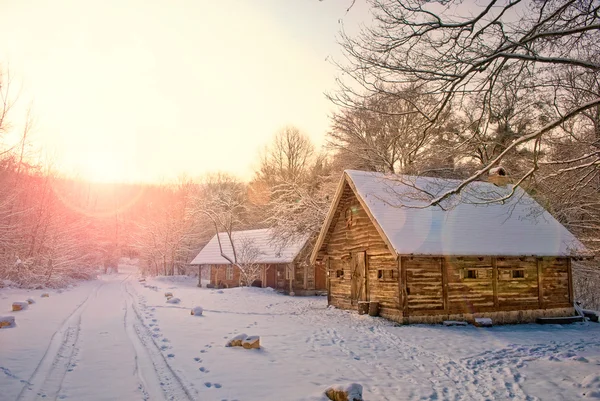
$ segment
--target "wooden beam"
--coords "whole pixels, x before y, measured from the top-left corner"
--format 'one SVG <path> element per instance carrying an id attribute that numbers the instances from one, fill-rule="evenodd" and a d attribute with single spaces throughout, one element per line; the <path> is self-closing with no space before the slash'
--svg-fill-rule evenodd
<path id="1" fill-rule="evenodd" d="M 404 298 L 403 293 L 403 289 L 402 268 L 402 257 L 399 257 L 397 262 L 398 276 L 398 308 L 401 312 L 403 309 L 403 300 Z"/>
<path id="2" fill-rule="evenodd" d="M 448 293 L 448 273 L 446 265 L 446 263 L 444 263 L 444 258 L 440 256 L 440 266 L 442 278 L 443 299 L 443 303 L 444 313 L 448 313 L 449 306 Z"/>
<path id="3" fill-rule="evenodd" d="M 538 306 L 540 309 L 544 309 L 544 304 L 543 283 L 543 264 L 541 259 L 540 258 L 536 258 L 537 269 L 538 287 Z"/>
<path id="4" fill-rule="evenodd" d="M 568 278 L 568 284 L 569 304 L 572 306 L 574 302 L 573 287 L 572 266 L 571 261 L 573 260 L 569 257 L 567 257 Z"/>
<path id="5" fill-rule="evenodd" d="M 499 306 L 498 291 L 498 272 L 496 256 L 491 258 L 492 268 L 492 276 L 493 292 L 493 296 L 494 308 L 498 308 Z"/>
<path id="6" fill-rule="evenodd" d="M 408 301 L 407 286 L 407 273 L 406 266 L 403 260 L 405 258 L 401 257 L 400 258 L 401 274 L 402 284 L 403 282 L 402 289 L 402 299 L 403 301 L 402 305 L 403 315 L 406 319 L 409 315 Z"/>

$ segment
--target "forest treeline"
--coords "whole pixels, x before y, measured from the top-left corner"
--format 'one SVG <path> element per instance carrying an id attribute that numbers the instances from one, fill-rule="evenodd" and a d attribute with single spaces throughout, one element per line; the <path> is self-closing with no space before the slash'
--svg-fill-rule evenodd
<path id="1" fill-rule="evenodd" d="M 120 255 L 137 256 L 143 268 L 150 274 L 181 274 L 200 247 L 218 231 L 271 227 L 282 244 L 297 235 L 317 235 L 344 168 L 458 179 L 455 189 L 429 200 L 434 208 L 473 181 L 485 179 L 491 168 L 501 165 L 510 174 L 513 184 L 523 187 L 596 255 L 600 247 L 600 37 L 598 5 L 590 0 L 577 2 L 523 1 L 516 17 L 512 2 L 481 4 L 466 17 L 448 1 L 441 2 L 439 11 L 419 1 L 372 0 L 373 26 L 350 38 L 342 31 L 340 42 L 346 58 L 338 67 L 344 76 L 338 79 L 338 89 L 327 95 L 335 106 L 324 148 L 316 148 L 307 135 L 292 126 L 282 128 L 257 156 L 258 166 L 247 183 L 218 171 L 197 179 L 183 178 L 174 183 L 158 185 L 95 184 L 61 178 L 40 166 L 28 164 L 19 145 L 0 150 L 0 277 L 25 285 L 53 285 L 65 277 L 83 277 L 99 266 L 112 265 Z M 575 295 L 591 307 L 600 307 L 598 261 L 584 260 L 575 263 Z M 0 121 L 0 134 L 7 130 L 6 105 Z"/>

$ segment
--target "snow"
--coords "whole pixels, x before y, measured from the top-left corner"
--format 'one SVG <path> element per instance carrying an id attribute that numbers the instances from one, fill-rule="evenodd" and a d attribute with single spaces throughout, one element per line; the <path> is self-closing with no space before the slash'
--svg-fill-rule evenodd
<path id="1" fill-rule="evenodd" d="M 191 315 L 198 316 L 202 316 L 203 312 L 203 308 L 199 306 L 198 306 L 191 308 Z"/>
<path id="2" fill-rule="evenodd" d="M 137 282 L 137 277 L 123 272 L 81 284 L 60 294 L 52 290 L 51 297 L 39 299 L 40 290 L 0 289 L 0 314 L 19 317 L 17 327 L 0 332 L 0 400 L 19 400 L 45 399 L 94 400 L 324 400 L 324 392 L 328 387 L 356 383 L 362 385 L 364 400 L 476 400 L 577 399 L 595 397 L 600 393 L 600 324 L 588 322 L 569 325 L 514 325 L 485 328 L 432 325 L 401 326 L 383 319 L 327 307 L 326 297 L 290 297 L 260 288 L 237 288 L 218 291 L 196 287 L 198 278 L 146 279 L 161 291 L 153 291 Z M 225 341 L 243 333 L 260 336 L 261 349 L 225 348 Z M 26 311 L 10 313 L 11 300 L 35 297 L 39 301 Z M 170 289 L 180 297 L 181 304 L 166 304 L 163 294 Z M 203 319 L 190 319 L 190 308 L 202 304 Z"/>
<path id="3" fill-rule="evenodd" d="M 246 242 L 259 249 L 259 253 L 253 262 L 260 263 L 271 263 L 275 264 L 292 263 L 307 241 L 308 237 L 298 239 L 289 243 L 282 247 L 273 241 L 271 229 L 259 229 L 255 230 L 237 231 L 232 233 L 232 240 L 237 250 L 241 249 Z M 219 238 L 224 253 L 233 260 L 233 252 L 231 243 L 226 233 L 219 233 L 218 239 L 216 234 L 210 241 L 189 264 L 195 265 L 214 264 L 230 264 L 229 261 L 221 256 L 221 249 L 219 246 Z"/>
<path id="4" fill-rule="evenodd" d="M 473 319 L 475 320 L 474 324 L 479 327 L 490 327 L 494 324 L 493 323 L 491 318 L 477 318 Z"/>
<path id="5" fill-rule="evenodd" d="M 178 304 L 182 301 L 178 298 L 168 298 L 166 302 L 170 304 Z"/>
<path id="6" fill-rule="evenodd" d="M 521 188 L 517 188 L 514 196 L 505 201 L 486 204 L 481 203 L 507 195 L 513 186 L 499 187 L 487 182 L 472 182 L 460 194 L 443 203 L 444 210 L 437 206 L 425 207 L 429 201 L 421 190 L 436 196 L 458 185 L 459 181 L 455 180 L 399 175 L 389 175 L 360 171 L 346 170 L 347 175 L 398 255 L 490 255 L 519 256 L 523 255 L 562 256 L 573 254 L 586 254 L 586 249 L 574 236 Z"/>

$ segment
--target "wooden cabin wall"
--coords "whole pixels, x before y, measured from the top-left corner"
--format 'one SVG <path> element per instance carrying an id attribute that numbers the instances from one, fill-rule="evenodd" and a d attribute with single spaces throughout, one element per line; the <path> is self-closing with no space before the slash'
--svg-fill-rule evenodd
<path id="1" fill-rule="evenodd" d="M 410 316 L 443 314 L 452 315 L 483 313 L 498 311 L 524 311 L 528 310 L 572 307 L 572 293 L 568 258 L 504 257 L 405 257 L 401 258 L 402 272 L 407 290 L 407 299 L 403 307 L 404 314 Z"/>
<path id="2" fill-rule="evenodd" d="M 238 287 L 240 282 L 240 273 L 239 268 L 235 267 L 233 269 L 233 275 L 231 280 L 226 280 L 226 269 L 228 265 L 211 265 L 211 278 L 210 283 L 216 286 L 221 285 L 228 287 Z"/>
<path id="3" fill-rule="evenodd" d="M 498 273 L 497 285 L 498 301 L 498 308 L 502 310 L 522 310 L 535 309 L 539 307 L 538 286 L 538 277 L 537 260 L 535 257 L 521 258 L 504 258 L 498 257 L 496 262 Z M 522 271 L 524 278 L 513 278 L 514 271 Z"/>
<path id="4" fill-rule="evenodd" d="M 330 303 L 335 306 L 348 309 L 356 308 L 351 299 L 351 268 L 352 254 L 358 252 L 366 252 L 367 276 L 367 299 L 373 301 L 379 301 L 381 306 L 380 310 L 383 315 L 390 313 L 392 308 L 397 314 L 398 302 L 398 275 L 397 264 L 382 238 L 347 183 L 336 211 L 328 234 L 326 238 L 326 245 L 322 253 L 328 266 L 329 275 Z M 395 270 L 396 282 L 380 282 L 377 278 L 378 270 Z M 351 221 L 347 220 L 346 210 L 351 212 Z"/>
<path id="5" fill-rule="evenodd" d="M 380 309 L 384 315 L 389 314 L 398 314 L 398 310 L 401 308 L 399 296 L 399 273 L 397 261 L 395 257 L 388 253 L 381 254 L 367 254 L 368 284 L 368 295 L 370 300 L 379 301 Z"/>
<path id="6" fill-rule="evenodd" d="M 570 266 L 570 260 L 567 258 L 545 258 L 540 261 L 540 268 L 543 273 L 542 277 L 541 306 L 544 308 L 559 307 L 567 305 L 572 306 L 573 302 L 572 285 L 572 274 Z"/>
<path id="7" fill-rule="evenodd" d="M 448 308 L 451 313 L 473 313 L 473 311 L 490 310 L 494 308 L 494 294 L 492 257 L 466 257 L 462 258 L 452 257 L 447 257 L 444 261 L 447 270 L 448 286 Z M 474 270 L 476 278 L 469 279 L 465 274 L 467 270 Z"/>

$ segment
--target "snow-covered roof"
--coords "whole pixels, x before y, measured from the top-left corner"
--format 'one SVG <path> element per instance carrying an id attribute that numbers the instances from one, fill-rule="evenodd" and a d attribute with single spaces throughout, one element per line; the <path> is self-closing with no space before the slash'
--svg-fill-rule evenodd
<path id="1" fill-rule="evenodd" d="M 498 186 L 488 182 L 472 182 L 460 193 L 443 202 L 441 206 L 427 206 L 431 198 L 457 186 L 460 181 L 456 180 L 400 175 L 386 175 L 379 173 L 347 170 L 344 175 L 357 196 L 385 237 L 386 241 L 397 255 L 448 255 L 561 256 L 586 254 L 586 249 L 574 236 L 521 188 L 516 188 L 514 195 L 503 202 L 491 202 L 509 194 L 513 189 L 512 185 Z M 325 232 L 321 232 L 317 246 L 321 247 Z"/>
<path id="2" fill-rule="evenodd" d="M 308 238 L 301 238 L 281 246 L 273 240 L 273 235 L 271 229 L 258 229 L 256 230 L 236 231 L 232 233 L 232 240 L 235 247 L 239 262 L 244 253 L 244 247 L 251 247 L 256 250 L 255 257 L 252 258 L 254 263 L 267 263 L 271 264 L 288 263 L 292 263 L 298 254 L 304 246 Z M 189 264 L 195 265 L 210 264 L 229 264 L 230 262 L 221 256 L 221 252 L 216 234 L 210 241 Z M 231 243 L 226 233 L 218 233 L 224 255 L 225 254 L 233 260 L 233 253 Z"/>

